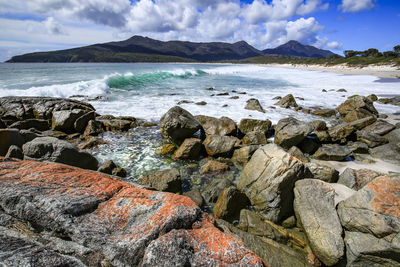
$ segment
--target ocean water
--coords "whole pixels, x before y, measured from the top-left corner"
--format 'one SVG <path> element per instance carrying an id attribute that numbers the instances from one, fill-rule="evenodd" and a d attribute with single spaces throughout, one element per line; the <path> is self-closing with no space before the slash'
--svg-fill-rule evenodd
<path id="1" fill-rule="evenodd" d="M 167 110 L 183 100 L 196 102 L 205 101 L 207 105 L 202 106 L 192 103 L 180 105 L 195 115 L 228 116 L 236 121 L 248 117 L 271 120 L 275 123 L 282 117 L 292 116 L 305 120 L 316 119 L 311 116 L 291 110 L 271 107 L 276 101 L 271 98 L 291 93 L 296 97 L 305 98 L 296 102 L 303 107 L 319 106 L 329 108 L 337 107 L 348 96 L 356 94 L 367 95 L 373 93 L 379 95 L 399 94 L 400 90 L 400 83 L 392 80 L 381 80 L 374 76 L 345 75 L 323 72 L 309 71 L 252 65 L 204 64 L 104 63 L 48 63 L 22 63 L 20 64 L 0 64 L 0 96 L 37 96 L 74 97 L 91 103 L 100 114 L 127 115 L 157 121 Z M 248 98 L 258 98 L 267 113 L 244 110 Z M 381 112 L 396 112 L 395 107 L 376 103 L 376 107 Z M 228 92 L 228 96 L 211 96 L 212 94 Z M 346 93 L 335 92 L 341 88 L 347 89 Z M 205 89 L 211 87 L 214 88 L 213 92 Z M 231 91 L 244 92 L 247 94 L 239 94 Z M 231 99 L 232 96 L 239 96 L 239 99 Z M 327 89 L 328 93 L 323 93 L 321 89 Z"/>

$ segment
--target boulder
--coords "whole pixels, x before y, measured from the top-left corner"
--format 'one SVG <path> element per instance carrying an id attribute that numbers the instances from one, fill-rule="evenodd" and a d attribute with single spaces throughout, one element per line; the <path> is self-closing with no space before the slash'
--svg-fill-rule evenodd
<path id="1" fill-rule="evenodd" d="M 274 222 L 279 222 L 293 214 L 293 191 L 294 183 L 298 180 L 304 178 L 308 175 L 304 165 L 301 161 L 295 158 L 281 148 L 273 144 L 269 144 L 259 148 L 253 155 L 250 161 L 247 163 L 242 172 L 238 184 L 238 189 L 245 193 L 249 198 L 256 211 L 260 212 L 264 218 Z"/>
<path id="2" fill-rule="evenodd" d="M 353 142 L 351 141 L 347 143 L 347 147 L 351 150 L 354 155 L 354 153 L 361 154 L 367 154 L 369 153 L 369 149 L 368 145 L 362 142 Z"/>
<path id="3" fill-rule="evenodd" d="M 194 138 L 186 138 L 180 146 L 175 152 L 173 156 L 174 159 L 179 160 L 186 160 L 184 159 L 193 160 L 198 160 L 200 156 L 202 148 L 202 144 L 200 139 Z"/>
<path id="4" fill-rule="evenodd" d="M 252 131 L 250 132 L 249 132 L 244 136 L 242 140 L 245 145 L 263 145 L 268 143 L 267 138 L 264 131 Z"/>
<path id="5" fill-rule="evenodd" d="M 232 185 L 232 182 L 227 179 L 213 179 L 207 187 L 203 190 L 202 195 L 207 203 L 215 203 L 217 200 L 222 191 L 226 188 Z"/>
<path id="6" fill-rule="evenodd" d="M 65 110 L 57 111 L 53 112 L 52 122 L 52 126 L 51 124 L 53 130 L 62 131 L 67 133 L 71 133 L 75 132 L 74 124 L 76 120 L 80 117 L 85 114 L 85 111 L 80 109 L 76 109 L 72 110 Z"/>
<path id="7" fill-rule="evenodd" d="M 281 119 L 275 127 L 275 135 L 274 140 L 275 144 L 279 145 L 284 148 L 288 149 L 293 146 L 295 146 L 305 139 L 307 135 L 308 135 L 313 131 L 313 127 L 311 125 L 290 117 L 290 118 Z"/>
<path id="8" fill-rule="evenodd" d="M 400 177 L 395 177 L 381 176 L 376 178 L 359 190 L 351 197 L 340 203 L 338 207 L 338 213 L 342 224 L 345 229 L 349 231 L 354 231 L 368 233 L 380 238 L 388 236 L 392 234 L 400 234 L 400 207 L 399 203 L 400 195 Z"/>
<path id="9" fill-rule="evenodd" d="M 327 118 L 336 116 L 336 110 L 334 109 L 316 109 L 312 111 L 311 114 L 317 116 L 323 117 L 327 117 Z"/>
<path id="10" fill-rule="evenodd" d="M 306 157 L 300 149 L 295 146 L 292 146 L 288 151 L 288 153 L 300 160 L 301 162 L 305 163 L 309 162 L 308 158 Z"/>
<path id="11" fill-rule="evenodd" d="M 318 139 L 319 142 L 323 143 L 327 143 L 331 142 L 331 138 L 328 132 L 329 131 L 322 130 L 324 131 L 315 131 L 314 133 Z"/>
<path id="12" fill-rule="evenodd" d="M 249 145 L 251 146 L 246 146 L 235 150 L 232 157 L 232 161 L 240 164 L 241 165 L 245 165 L 250 159 L 253 154 L 260 146 L 258 145 Z"/>
<path id="13" fill-rule="evenodd" d="M 208 135 L 206 138 L 203 142 L 203 144 L 208 155 L 214 157 L 231 157 L 235 146 L 238 142 L 240 140 L 235 137 L 229 136 Z"/>
<path id="14" fill-rule="evenodd" d="M 374 116 L 370 116 L 361 119 L 350 122 L 349 124 L 358 130 L 362 129 L 375 122 L 376 122 L 376 117 Z"/>
<path id="15" fill-rule="evenodd" d="M 316 135 L 312 134 L 311 134 L 301 141 L 297 146 L 302 152 L 310 155 L 316 152 L 320 146 L 321 145 L 319 140 Z"/>
<path id="16" fill-rule="evenodd" d="M 6 155 L 4 156 L 8 158 L 13 158 L 20 159 L 22 160 L 24 156 L 21 148 L 15 145 L 11 145 L 8 150 Z"/>
<path id="17" fill-rule="evenodd" d="M 336 190 L 327 183 L 320 180 L 310 179 L 305 179 L 296 182 L 294 190 L 294 208 L 297 220 L 299 221 L 307 236 L 311 247 L 316 256 L 327 266 L 335 265 L 344 256 L 344 242 L 342 238 L 343 230 L 336 211 L 334 199 Z"/>
<path id="18" fill-rule="evenodd" d="M 363 130 L 372 132 L 373 133 L 380 135 L 384 135 L 395 129 L 395 127 L 394 125 L 387 122 L 379 119 L 374 123 L 364 128 Z"/>
<path id="19" fill-rule="evenodd" d="M 357 170 L 349 168 L 347 168 L 340 174 L 339 178 L 338 183 L 345 185 L 350 188 L 357 191 L 364 187 L 367 184 L 376 178 L 383 175 L 384 174 L 368 169 L 361 169 Z"/>
<path id="20" fill-rule="evenodd" d="M 202 115 L 195 116 L 195 118 L 201 123 L 206 135 L 221 135 L 219 136 L 231 135 L 236 136 L 237 131 L 237 127 L 235 122 L 231 119 L 227 117 L 222 117 L 218 119 L 216 118 Z"/>
<path id="21" fill-rule="evenodd" d="M 362 109 L 355 109 L 346 114 L 346 115 L 344 118 L 345 121 L 349 123 L 359 120 L 364 119 L 370 117 L 375 118 L 375 122 L 376 121 L 376 117 L 370 112 L 368 110 Z M 372 121 L 370 124 L 373 123 Z"/>
<path id="22" fill-rule="evenodd" d="M 105 173 L 111 175 L 118 176 L 123 178 L 127 175 L 126 171 L 122 168 L 116 165 L 112 160 L 108 160 L 100 166 L 97 170 L 99 172 Z"/>
<path id="23" fill-rule="evenodd" d="M 87 260 L 84 265 L 123 266 L 136 266 L 150 262 L 148 266 L 177 264 L 178 256 L 183 254 L 184 248 L 189 248 L 189 264 L 197 266 L 223 266 L 231 264 L 259 266 L 263 266 L 261 259 L 245 247 L 241 240 L 228 232 L 223 232 L 214 226 L 210 218 L 209 223 L 203 222 L 200 208 L 187 197 L 161 192 L 147 190 L 100 173 L 88 171 L 60 164 L 31 161 L 18 161 L 0 158 L 0 207 L 2 211 L 16 219 L 24 221 L 36 229 L 34 234 L 40 237 L 32 244 L 39 244 L 46 236 L 50 235 L 62 237 L 64 243 L 72 244 L 84 251 L 95 251 L 99 262 Z M 7 239 L 0 238 L 0 254 L 13 256 L 24 251 L 35 251 L 31 244 L 6 242 Z M 88 255 L 81 257 L 71 249 L 64 255 L 71 261 L 44 261 L 43 266 L 65 266 L 80 266 L 78 258 L 84 260 Z M 36 259 L 47 252 L 42 249 L 30 254 L 27 260 Z M 170 246 L 168 241 L 177 242 L 182 246 Z M 49 250 L 61 250 L 54 246 L 49 246 Z M 165 250 L 172 253 L 156 253 Z M 188 238 L 179 238 L 178 233 Z M 150 260 L 153 255 L 156 259 Z M 41 261 L 32 261 L 36 264 Z"/>
<path id="24" fill-rule="evenodd" d="M 372 102 L 374 102 L 378 100 L 378 99 L 377 95 L 373 94 L 371 94 L 367 96 L 367 100 L 368 99 Z"/>
<path id="25" fill-rule="evenodd" d="M 256 131 L 260 131 L 264 132 L 264 134 L 268 136 L 271 130 L 272 123 L 269 119 L 264 120 L 250 119 L 246 118 L 241 120 L 238 127 L 241 133 L 246 134 L 249 132 Z"/>
<path id="26" fill-rule="evenodd" d="M 172 169 L 168 169 L 160 171 L 155 172 L 155 173 L 143 176 L 140 178 L 139 183 L 147 186 L 152 187 L 160 191 L 166 192 L 179 193 L 182 191 L 182 183 L 180 174 L 178 170 L 174 168 L 170 168 Z"/>
<path id="27" fill-rule="evenodd" d="M 314 120 L 316 121 L 312 121 L 311 124 L 314 128 L 314 131 L 322 131 L 327 130 L 326 122 L 321 120 Z"/>
<path id="28" fill-rule="evenodd" d="M 108 144 L 110 144 L 103 139 L 98 137 L 88 137 L 82 142 L 77 145 L 77 148 L 81 150 L 90 149 L 96 148 L 97 147 L 101 145 Z"/>
<path id="29" fill-rule="evenodd" d="M 91 111 L 85 114 L 84 114 L 77 119 L 76 120 L 74 123 L 74 127 L 76 131 L 76 132 L 83 133 L 87 126 L 89 121 L 94 120 L 95 120 L 95 115 L 96 115 L 95 111 Z"/>
<path id="30" fill-rule="evenodd" d="M 203 198 L 200 192 L 201 191 L 196 190 L 193 190 L 183 193 L 183 195 L 189 198 L 201 208 L 203 205 Z"/>
<path id="31" fill-rule="evenodd" d="M 350 112 L 354 110 L 364 109 L 365 110 L 375 115 L 379 114 L 378 113 L 373 104 L 369 99 L 363 96 L 356 95 L 348 98 L 345 102 L 340 105 L 337 109 L 341 116 L 345 116 Z"/>
<path id="32" fill-rule="evenodd" d="M 346 143 L 347 141 L 347 139 L 351 138 L 354 132 L 355 132 L 355 128 L 349 124 L 347 123 L 341 123 L 341 124 L 331 127 L 328 130 L 328 132 L 330 136 L 332 141 L 334 142 L 338 141 L 342 143 Z"/>
<path id="33" fill-rule="evenodd" d="M 298 107 L 297 103 L 296 103 L 295 99 L 292 94 L 288 94 L 275 104 L 283 108 L 289 108 L 294 107 L 292 108 Z"/>
<path id="34" fill-rule="evenodd" d="M 245 109 L 250 110 L 255 110 L 260 112 L 265 113 L 265 111 L 258 100 L 254 98 L 252 98 L 248 100 L 247 99 Z"/>
<path id="35" fill-rule="evenodd" d="M 50 129 L 50 125 L 48 120 L 40 119 L 25 119 L 27 120 L 18 121 L 10 125 L 9 128 L 13 128 L 21 130 L 24 129 L 29 129 L 33 128 L 40 131 L 45 131 Z"/>
<path id="36" fill-rule="evenodd" d="M 368 145 L 368 147 L 372 148 L 383 145 L 389 142 L 388 141 L 388 140 L 381 136 L 372 132 L 367 131 L 363 130 L 360 130 L 356 132 L 357 138 L 357 140 L 364 143 Z"/>
<path id="37" fill-rule="evenodd" d="M 309 169 L 313 176 L 313 178 L 321 180 L 325 182 L 332 183 L 334 183 L 338 181 L 339 176 L 339 172 L 335 169 L 331 167 L 312 162 L 313 163 L 307 163 L 305 164 L 308 169 Z"/>
<path id="38" fill-rule="evenodd" d="M 400 144 L 400 128 L 396 129 L 390 132 L 384 136 L 390 143 L 395 144 Z"/>
<path id="39" fill-rule="evenodd" d="M 102 122 L 100 121 L 94 120 L 90 120 L 87 125 L 84 131 L 83 135 L 86 136 L 95 136 L 99 135 L 99 134 L 104 132 L 104 127 Z"/>
<path id="40" fill-rule="evenodd" d="M 10 146 L 13 145 L 20 147 L 25 143 L 25 139 L 24 138 L 17 129 L 0 129 L 0 156 L 5 156 L 8 151 Z"/>
<path id="41" fill-rule="evenodd" d="M 395 144 L 389 143 L 387 144 L 375 147 L 370 149 L 370 155 L 374 157 L 393 164 L 400 165 L 400 144 Z"/>
<path id="42" fill-rule="evenodd" d="M 212 172 L 224 172 L 228 170 L 229 168 L 229 166 L 227 164 L 220 162 L 212 160 L 209 160 L 202 166 L 200 170 L 200 174 L 206 174 Z"/>
<path id="43" fill-rule="evenodd" d="M 173 144 L 165 144 L 163 145 L 156 150 L 156 154 L 159 155 L 168 155 L 174 153 L 175 149 L 176 151 L 176 146 Z"/>
<path id="44" fill-rule="evenodd" d="M 98 120 L 103 124 L 104 129 L 107 131 L 119 131 L 123 132 L 124 131 L 128 131 L 130 128 L 131 130 L 132 122 L 133 121 L 119 118 L 114 118 L 116 119 L 102 119 Z"/>
<path id="45" fill-rule="evenodd" d="M 26 143 L 22 147 L 23 152 L 24 156 L 24 159 L 32 159 L 42 161 L 48 161 L 62 163 L 73 166 L 93 170 L 97 170 L 98 164 L 97 159 L 90 154 L 86 152 L 82 152 L 78 150 L 72 145 L 68 142 L 52 137 L 38 137 L 31 141 Z"/>
<path id="46" fill-rule="evenodd" d="M 215 218 L 224 220 L 229 222 L 233 222 L 235 220 L 239 219 L 240 211 L 245 208 L 250 204 L 249 200 L 246 195 L 233 186 L 229 186 L 231 187 L 226 188 L 221 192 L 213 209 L 213 213 Z"/>
<path id="47" fill-rule="evenodd" d="M 312 158 L 320 160 L 335 161 L 342 161 L 346 159 L 352 152 L 350 149 L 344 146 L 341 146 L 337 144 L 323 144 L 312 156 Z"/>
<path id="48" fill-rule="evenodd" d="M 202 128 L 200 122 L 187 111 L 180 107 L 176 106 L 169 110 L 161 117 L 160 122 L 161 133 L 164 137 L 168 137 L 174 142 L 179 144 L 183 142 L 187 138 L 192 137 L 192 135 Z"/>

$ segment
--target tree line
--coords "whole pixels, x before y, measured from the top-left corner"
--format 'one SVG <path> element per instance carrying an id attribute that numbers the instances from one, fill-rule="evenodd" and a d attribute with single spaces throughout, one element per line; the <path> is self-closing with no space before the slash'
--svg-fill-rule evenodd
<path id="1" fill-rule="evenodd" d="M 359 56 L 357 57 L 382 57 L 393 58 L 400 57 L 400 45 L 398 45 L 393 48 L 393 51 L 391 51 L 379 52 L 379 50 L 374 48 L 370 48 L 370 49 L 364 51 L 346 50 L 344 52 L 345 57 L 347 58 Z"/>

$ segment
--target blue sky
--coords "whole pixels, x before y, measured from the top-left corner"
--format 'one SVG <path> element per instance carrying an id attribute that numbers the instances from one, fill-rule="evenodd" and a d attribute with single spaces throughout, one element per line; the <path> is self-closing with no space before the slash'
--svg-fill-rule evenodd
<path id="1" fill-rule="evenodd" d="M 141 35 L 163 40 L 218 41 L 234 42 L 244 40 L 259 49 L 275 47 L 291 40 L 295 40 L 339 53 L 346 49 L 361 50 L 375 48 L 386 51 L 400 44 L 400 0 L 239 0 L 135 0 L 29 0 L 0 0 L 0 23 L 2 29 L 0 33 L 0 61 L 4 61 L 15 55 L 30 52 L 64 49 L 85 45 L 126 39 L 133 35 Z"/>

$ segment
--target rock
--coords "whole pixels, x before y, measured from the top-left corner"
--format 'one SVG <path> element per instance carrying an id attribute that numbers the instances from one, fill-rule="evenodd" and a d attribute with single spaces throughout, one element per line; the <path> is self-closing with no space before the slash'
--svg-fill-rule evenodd
<path id="1" fill-rule="evenodd" d="M 87 126 L 89 121 L 94 120 L 95 120 L 95 114 L 97 114 L 93 111 L 91 111 L 79 117 L 74 123 L 74 127 L 76 132 L 83 133 Z"/>
<path id="2" fill-rule="evenodd" d="M 224 92 L 222 93 L 217 93 L 216 96 L 226 96 L 230 94 L 228 92 Z"/>
<path id="3" fill-rule="evenodd" d="M 368 145 L 368 147 L 373 148 L 388 143 L 388 140 L 383 137 L 379 135 L 368 131 L 362 130 L 356 132 L 357 138 L 359 141 L 364 143 Z"/>
<path id="4" fill-rule="evenodd" d="M 233 96 L 231 97 L 229 98 L 231 99 L 239 99 L 239 96 Z"/>
<path id="5" fill-rule="evenodd" d="M 250 110 L 255 110 L 260 112 L 265 113 L 265 111 L 262 107 L 260 103 L 257 99 L 253 98 L 250 99 L 245 102 L 247 103 L 245 107 L 245 109 Z"/>
<path id="6" fill-rule="evenodd" d="M 247 133 L 242 140 L 245 145 L 261 145 L 266 144 L 268 143 L 267 138 L 264 132 L 262 131 L 253 131 Z"/>
<path id="7" fill-rule="evenodd" d="M 258 145 L 249 145 L 251 146 L 246 146 L 235 150 L 232 157 L 232 161 L 233 161 L 242 165 L 246 164 L 250 159 L 253 154 L 260 146 Z"/>
<path id="8" fill-rule="evenodd" d="M 400 165 L 400 146 L 399 144 L 395 145 L 390 143 L 384 145 L 375 147 L 370 149 L 370 155 L 374 157 L 393 164 Z"/>
<path id="9" fill-rule="evenodd" d="M 98 147 L 99 145 L 108 144 L 104 139 L 96 137 L 90 137 L 81 143 L 77 145 L 77 148 L 81 150 L 90 149 L 92 149 Z"/>
<path id="10" fill-rule="evenodd" d="M 363 130 L 372 132 L 373 133 L 380 135 L 384 135 L 395 129 L 395 126 L 383 120 L 378 119 L 375 123 L 374 123 L 364 128 Z"/>
<path id="11" fill-rule="evenodd" d="M 347 147 L 351 150 L 354 155 L 354 153 L 361 154 L 367 154 L 369 153 L 369 149 L 368 145 L 362 142 L 353 142 L 351 141 L 347 143 Z"/>
<path id="12" fill-rule="evenodd" d="M 210 184 L 206 187 L 202 193 L 203 196 L 207 203 L 214 203 L 217 201 L 218 197 L 224 189 L 232 185 L 232 182 L 226 179 L 213 179 Z"/>
<path id="13" fill-rule="evenodd" d="M 26 143 L 22 147 L 23 152 L 24 156 L 24 159 L 32 159 L 42 161 L 48 161 L 62 163 L 73 166 L 93 170 L 97 170 L 98 164 L 97 159 L 87 152 L 83 152 L 79 151 L 72 145 L 68 142 L 52 137 L 38 137 L 31 141 Z"/>
<path id="14" fill-rule="evenodd" d="M 201 106 L 206 105 L 207 105 L 207 102 L 203 101 L 198 102 L 194 103 L 197 105 L 203 105 Z"/>
<path id="15" fill-rule="evenodd" d="M 330 186 L 335 190 L 334 203 L 336 208 L 338 204 L 343 201 L 355 194 L 356 191 L 342 184 L 336 183 L 331 183 Z"/>
<path id="16" fill-rule="evenodd" d="M 197 204 L 197 206 L 201 208 L 203 205 L 203 198 L 201 194 L 198 190 L 191 190 L 191 191 L 183 193 L 183 195 L 189 198 L 195 203 Z"/>
<path id="17" fill-rule="evenodd" d="M 13 145 L 20 147 L 25 143 L 25 139 L 24 138 L 17 129 L 0 129 L 0 156 L 5 156 L 8 151 L 10 146 Z"/>
<path id="18" fill-rule="evenodd" d="M 376 117 L 370 112 L 364 109 L 355 109 L 346 114 L 344 120 L 349 123 L 355 121 L 370 117 L 371 117 L 375 118 L 375 122 L 376 121 Z M 373 123 L 372 121 L 370 124 Z"/>
<path id="19" fill-rule="evenodd" d="M 233 186 L 224 189 L 219 196 L 215 205 L 213 209 L 214 217 L 218 219 L 222 219 L 226 221 L 231 222 L 239 218 L 240 211 L 245 208 L 250 204 L 249 200 L 246 195 Z"/>
<path id="20" fill-rule="evenodd" d="M 349 124 L 358 130 L 362 129 L 375 122 L 376 121 L 376 117 L 374 116 L 371 116 L 351 122 Z"/>
<path id="21" fill-rule="evenodd" d="M 131 120 L 116 118 L 114 119 L 102 119 L 100 120 L 104 127 L 106 131 L 128 131 L 130 128 L 131 130 L 132 122 Z"/>
<path id="22" fill-rule="evenodd" d="M 346 92 L 348 91 L 343 88 L 340 89 L 336 90 L 336 92 Z"/>
<path id="23" fill-rule="evenodd" d="M 207 116 L 199 115 L 200 116 L 195 116 L 195 117 L 201 124 L 207 136 L 208 135 L 221 135 L 219 136 L 231 135 L 236 136 L 237 128 L 236 123 L 231 119 L 227 117 L 222 117 L 218 119 L 216 118 Z"/>
<path id="24" fill-rule="evenodd" d="M 339 177 L 339 172 L 335 169 L 331 167 L 319 164 L 313 162 L 311 163 L 307 163 L 305 164 L 308 169 L 309 169 L 313 176 L 313 178 L 321 180 L 325 182 L 332 183 L 334 183 L 338 181 Z"/>
<path id="25" fill-rule="evenodd" d="M 74 125 L 75 121 L 84 114 L 84 110 L 79 109 L 76 109 L 72 110 L 65 110 L 57 111 L 53 112 L 52 123 L 52 129 L 59 131 L 62 131 L 67 133 L 71 133 L 75 132 Z"/>
<path id="26" fill-rule="evenodd" d="M 295 146 L 292 146 L 288 151 L 288 153 L 300 160 L 301 162 L 305 163 L 309 162 L 308 158 L 306 157 L 300 149 Z"/>
<path id="27" fill-rule="evenodd" d="M 117 166 L 117 167 L 113 169 L 112 174 L 112 175 L 117 176 L 123 178 L 125 178 L 127 176 L 127 172 L 124 168 L 120 167 Z"/>
<path id="28" fill-rule="evenodd" d="M 331 139 L 329 133 L 326 131 L 315 131 L 314 133 L 317 137 L 319 142 L 323 143 L 327 143 L 331 142 Z"/>
<path id="29" fill-rule="evenodd" d="M 310 246 L 315 254 L 325 265 L 330 266 L 335 265 L 344 256 L 344 242 L 342 238 L 342 234 L 343 230 L 336 212 L 334 200 L 335 190 L 327 183 L 320 180 L 310 179 L 305 179 L 296 182 L 294 190 L 294 208 L 297 218 L 300 222 L 310 242 Z"/>
<path id="30" fill-rule="evenodd" d="M 376 178 L 383 175 L 382 173 L 379 173 L 375 171 L 367 169 L 361 169 L 357 170 L 349 168 L 347 168 L 340 174 L 339 178 L 338 183 L 345 185 L 350 188 L 357 191 L 364 187 L 367 184 Z"/>
<path id="31" fill-rule="evenodd" d="M 9 158 L 13 158 L 20 159 L 22 160 L 24 156 L 21 148 L 15 145 L 11 145 L 8 150 L 5 156 L 5 157 Z"/>
<path id="32" fill-rule="evenodd" d="M 278 123 L 275 128 L 275 135 L 274 140 L 275 144 L 279 145 L 285 149 L 289 149 L 290 147 L 295 146 L 305 139 L 307 135 L 309 135 L 313 130 L 312 126 L 306 123 L 301 122 L 294 118 L 289 118 L 281 119 Z"/>
<path id="33" fill-rule="evenodd" d="M 177 160 L 183 160 L 187 159 L 192 160 L 198 160 L 200 156 L 202 148 L 202 144 L 200 139 L 194 138 L 187 138 L 174 153 L 173 158 Z"/>
<path id="34" fill-rule="evenodd" d="M 400 233 L 400 207 L 399 203 L 400 193 L 400 177 L 395 177 L 381 176 L 376 178 L 366 185 L 352 196 L 339 204 L 338 209 L 338 213 L 342 224 L 345 229 L 349 231 L 356 231 L 371 234 L 379 238 Z"/>
<path id="35" fill-rule="evenodd" d="M 48 130 L 49 131 L 45 131 L 41 133 L 42 136 L 55 137 L 53 138 L 62 139 L 67 139 L 68 135 L 65 133 L 60 131 Z"/>
<path id="36" fill-rule="evenodd" d="M 263 131 L 266 136 L 269 136 L 269 134 L 271 130 L 271 126 L 272 124 L 270 120 L 266 119 L 267 120 L 247 119 L 242 119 L 240 122 L 238 127 L 241 133 L 246 134 L 253 131 Z"/>
<path id="37" fill-rule="evenodd" d="M 166 115 L 165 113 L 160 120 L 160 126 L 161 134 L 165 137 L 169 138 L 176 143 L 180 144 L 185 139 L 190 137 L 199 130 L 201 129 L 201 125 L 199 121 L 192 116 L 189 112 L 177 106 L 176 106 L 167 111 Z"/>
<path id="38" fill-rule="evenodd" d="M 244 168 L 241 174 L 238 184 L 238 189 L 244 192 L 249 198 L 256 211 L 260 212 L 264 218 L 274 222 L 279 222 L 293 214 L 293 191 L 294 183 L 298 180 L 306 177 L 307 173 L 305 167 L 300 161 L 284 151 L 283 149 L 273 144 L 268 144 L 258 149 Z"/>
<path id="39" fill-rule="evenodd" d="M 99 135 L 99 134 L 104 132 L 103 123 L 99 121 L 95 120 L 90 120 L 87 125 L 85 130 L 83 134 L 85 136 L 95 136 Z"/>
<path id="40" fill-rule="evenodd" d="M 379 114 L 378 113 L 373 104 L 369 99 L 363 96 L 361 96 L 356 95 L 348 98 L 345 102 L 340 105 L 337 109 L 341 116 L 345 116 L 350 112 L 354 110 L 363 109 L 375 115 Z"/>
<path id="41" fill-rule="evenodd" d="M 378 100 L 378 98 L 375 94 L 371 94 L 367 96 L 367 99 L 371 101 L 372 102 L 374 102 Z"/>
<path id="42" fill-rule="evenodd" d="M 166 155 L 171 154 L 176 150 L 176 146 L 173 144 L 166 144 L 156 150 L 156 154 L 159 155 Z"/>
<path id="43" fill-rule="evenodd" d="M 311 112 L 312 115 L 324 117 L 331 117 L 336 116 L 336 110 L 332 109 L 316 109 Z"/>
<path id="44" fill-rule="evenodd" d="M 200 170 L 200 174 L 205 174 L 211 172 L 224 172 L 228 170 L 229 168 L 229 166 L 227 164 L 212 160 L 209 160 L 202 166 Z"/>
<path id="45" fill-rule="evenodd" d="M 355 128 L 349 124 L 347 123 L 341 123 L 341 124 L 331 127 L 328 130 L 328 132 L 330 136 L 332 141 L 334 142 L 338 141 L 342 143 L 346 143 L 347 141 L 347 139 L 351 139 L 354 132 L 355 132 Z"/>
<path id="46" fill-rule="evenodd" d="M 275 104 L 283 108 L 298 107 L 298 106 L 292 94 L 288 94 Z"/>
<path id="47" fill-rule="evenodd" d="M 400 97 L 398 96 L 396 96 L 392 98 L 380 98 L 379 101 L 380 102 L 384 104 L 390 104 L 399 106 L 400 104 Z"/>
<path id="48" fill-rule="evenodd" d="M 314 134 L 308 136 L 300 142 L 297 146 L 302 152 L 310 155 L 316 152 L 320 146 L 321 145 L 318 138 Z"/>
<path id="49" fill-rule="evenodd" d="M 180 193 L 182 189 L 182 183 L 179 171 L 175 168 L 171 168 L 171 169 L 162 170 L 149 175 L 143 176 L 140 178 L 139 183 L 157 189 L 157 190 L 165 192 Z"/>
<path id="50" fill-rule="evenodd" d="M 117 166 L 112 160 L 109 160 L 107 161 L 100 166 L 97 170 L 99 172 L 105 173 L 111 175 L 112 175 L 114 169 L 118 167 Z"/>
<path id="51" fill-rule="evenodd" d="M 97 252 L 104 266 L 136 266 L 146 262 L 151 255 L 157 255 L 158 248 L 154 244 L 164 239 L 181 240 L 182 248 L 189 247 L 192 255 L 193 265 L 225 265 L 232 264 L 232 259 L 239 264 L 261 266 L 261 260 L 246 248 L 241 240 L 227 233 L 222 232 L 211 223 L 206 223 L 197 219 L 201 217 L 201 210 L 188 197 L 147 190 L 111 177 L 107 175 L 59 164 L 30 161 L 15 161 L 2 158 L 0 162 L 0 204 L 1 210 L 17 219 L 24 220 L 38 229 L 44 229 L 76 244 L 84 249 Z M 10 242 L 6 242 L 7 247 L 13 251 L 6 255 L 13 255 L 33 248 L 29 243 L 27 247 L 21 243 L 14 245 Z M 186 233 L 190 238 L 183 240 L 170 235 L 174 233 Z M 34 258 L 44 254 L 44 250 L 37 250 L 36 254 L 28 253 Z M 67 266 L 78 266 L 75 261 L 65 262 Z M 75 259 L 76 255 L 70 252 L 68 259 Z M 47 261 L 43 265 L 55 266 L 51 262 Z M 160 257 L 156 263 L 165 264 Z M 36 231 L 40 234 L 46 235 L 46 231 Z M 179 248 L 174 255 L 181 255 Z M 97 264 L 94 260 L 86 264 Z M 172 248 L 163 244 L 162 248 Z M 1 247 L 3 257 L 5 248 Z"/>
<path id="52" fill-rule="evenodd" d="M 232 155 L 235 144 L 239 141 L 236 137 L 226 136 L 210 135 L 206 137 L 206 138 L 203 142 L 203 144 L 208 155 L 215 157 L 231 157 Z"/>
<path id="53" fill-rule="evenodd" d="M 7 128 L 6 124 L 0 119 L 0 129 L 2 129 Z"/>
<path id="54" fill-rule="evenodd" d="M 400 128 L 398 129 L 396 129 L 390 132 L 384 136 L 389 142 L 395 144 L 399 144 L 400 142 Z"/>
<path id="55" fill-rule="evenodd" d="M 344 146 L 341 146 L 337 144 L 325 144 L 320 147 L 312 156 L 314 158 L 319 160 L 338 161 L 342 161 L 344 160 L 352 153 L 351 150 Z"/>
<path id="56" fill-rule="evenodd" d="M 285 228 L 292 228 L 296 226 L 296 217 L 294 216 L 292 216 L 288 218 L 282 222 L 282 226 Z"/>
<path id="57" fill-rule="evenodd" d="M 29 129 L 33 128 L 40 131 L 45 131 L 50 129 L 50 125 L 48 120 L 40 119 L 25 119 L 27 120 L 19 121 L 18 121 L 10 125 L 9 128 L 13 128 L 21 130 L 24 129 Z"/>
<path id="58" fill-rule="evenodd" d="M 193 101 L 187 100 L 182 100 L 178 102 L 177 105 L 186 104 L 195 103 Z"/>

